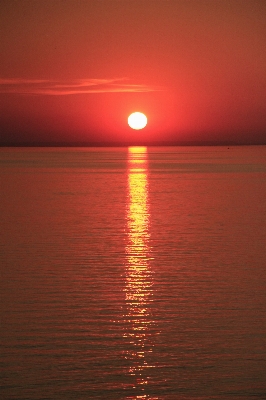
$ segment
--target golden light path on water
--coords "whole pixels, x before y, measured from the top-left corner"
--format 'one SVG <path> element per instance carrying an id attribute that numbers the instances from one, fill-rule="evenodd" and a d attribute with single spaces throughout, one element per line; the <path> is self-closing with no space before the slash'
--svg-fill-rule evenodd
<path id="1" fill-rule="evenodd" d="M 145 392 L 149 383 L 149 372 L 155 365 L 151 365 L 153 346 L 152 342 L 154 321 L 152 316 L 151 307 L 153 300 L 153 278 L 151 269 L 149 264 L 151 251 L 149 243 L 150 236 L 149 231 L 150 218 L 148 184 L 147 155 L 147 149 L 144 147 L 130 147 L 128 150 L 128 189 L 127 212 L 127 239 L 126 254 L 127 254 L 125 291 L 126 299 L 126 314 L 124 318 L 127 322 L 124 337 L 129 340 L 129 348 L 125 356 L 130 363 L 128 374 L 135 377 L 134 384 L 134 388 L 138 394 L 134 399 L 145 399 L 152 398 Z"/>

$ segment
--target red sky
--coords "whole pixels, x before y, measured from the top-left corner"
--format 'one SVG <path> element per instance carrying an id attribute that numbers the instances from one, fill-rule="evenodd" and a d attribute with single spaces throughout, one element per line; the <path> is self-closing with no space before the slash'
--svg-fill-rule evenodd
<path id="1" fill-rule="evenodd" d="M 253 143 L 266 143 L 266 0 L 89 0 L 85 1 L 73 0 L 1 0 L 0 7 L 0 108 L 0 143 L 70 143 L 74 142 L 124 144 L 153 144 L 159 142 L 172 143 L 198 141 Z M 143 131 L 132 131 L 127 124 L 127 116 L 134 111 L 142 111 L 148 116 L 148 125 Z"/>

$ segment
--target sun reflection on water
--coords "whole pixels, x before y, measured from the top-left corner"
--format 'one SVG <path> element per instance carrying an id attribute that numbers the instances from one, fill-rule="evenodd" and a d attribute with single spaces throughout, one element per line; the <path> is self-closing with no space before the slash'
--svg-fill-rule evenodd
<path id="1" fill-rule="evenodd" d="M 128 190 L 127 213 L 127 234 L 128 236 L 126 250 L 127 257 L 126 270 L 125 295 L 126 299 L 126 311 L 124 317 L 126 328 L 123 336 L 129 340 L 129 345 L 125 356 L 130 365 L 128 373 L 135 378 L 133 387 L 139 391 L 143 395 L 135 397 L 140 399 L 151 398 L 144 393 L 150 379 L 149 372 L 154 366 L 151 361 L 151 354 L 153 350 L 152 334 L 154 323 L 152 313 L 153 291 L 153 280 L 152 271 L 150 267 L 151 254 L 151 250 L 149 242 L 150 236 L 149 231 L 150 217 L 148 191 L 147 151 L 145 147 L 131 147 L 128 151 Z"/>

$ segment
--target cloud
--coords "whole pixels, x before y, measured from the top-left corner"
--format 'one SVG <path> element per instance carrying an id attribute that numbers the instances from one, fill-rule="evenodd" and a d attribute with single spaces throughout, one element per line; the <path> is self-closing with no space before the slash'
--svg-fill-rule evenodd
<path id="1" fill-rule="evenodd" d="M 47 95 L 58 96 L 95 93 L 142 92 L 148 92 L 162 90 L 161 88 L 140 84 L 126 83 L 127 78 L 106 79 L 76 79 L 69 82 L 63 81 L 57 81 L 30 79 L 15 78 L 3 79 L 0 78 L 0 93 L 2 93 L 32 95 Z"/>
<path id="2" fill-rule="evenodd" d="M 47 80 L 35 80 L 31 79 L 15 78 L 10 78 L 4 79 L 6 78 L 0 78 L 0 85 L 19 85 L 43 83 L 45 83 L 50 82 Z"/>

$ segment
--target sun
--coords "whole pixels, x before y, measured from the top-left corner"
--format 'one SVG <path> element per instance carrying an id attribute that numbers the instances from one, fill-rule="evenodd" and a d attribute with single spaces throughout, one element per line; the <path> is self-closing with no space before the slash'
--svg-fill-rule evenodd
<path id="1" fill-rule="evenodd" d="M 128 118 L 128 123 L 131 128 L 137 130 L 143 129 L 147 124 L 147 118 L 144 113 L 138 112 L 133 112 Z"/>

